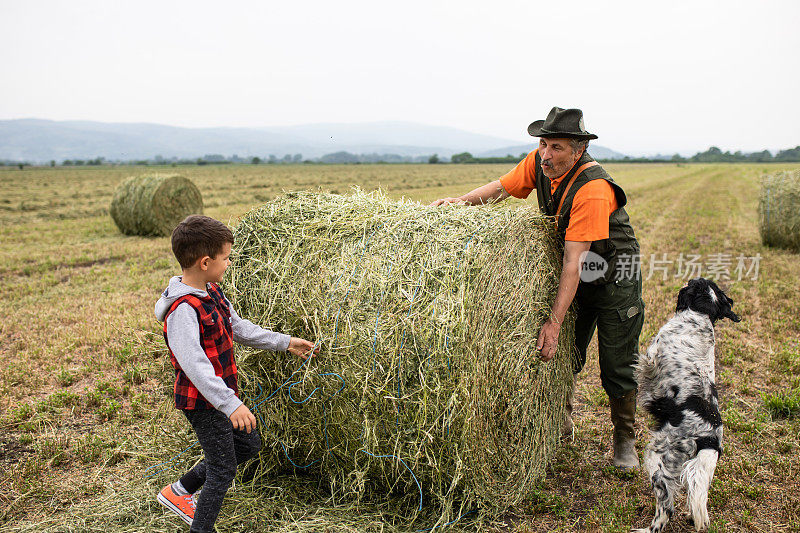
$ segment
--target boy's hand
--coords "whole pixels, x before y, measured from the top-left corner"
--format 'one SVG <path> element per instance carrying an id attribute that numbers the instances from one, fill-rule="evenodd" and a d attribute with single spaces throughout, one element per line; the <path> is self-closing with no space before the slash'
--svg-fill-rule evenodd
<path id="1" fill-rule="evenodd" d="M 241 430 L 246 430 L 249 434 L 256 426 L 256 418 L 248 408 L 243 403 L 229 416 L 234 429 Z"/>
<path id="2" fill-rule="evenodd" d="M 319 353 L 319 346 L 316 346 L 315 343 L 296 337 L 292 337 L 287 350 L 294 355 L 300 357 L 304 360 L 306 360 L 310 354 L 313 357 Z"/>

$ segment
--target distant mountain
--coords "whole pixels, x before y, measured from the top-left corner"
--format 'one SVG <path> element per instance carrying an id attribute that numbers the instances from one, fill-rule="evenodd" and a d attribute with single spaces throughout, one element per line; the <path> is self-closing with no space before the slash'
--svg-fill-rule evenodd
<path id="1" fill-rule="evenodd" d="M 416 157 L 435 153 L 446 158 L 455 153 L 468 151 L 476 155 L 492 153 L 517 155 L 532 148 L 528 146 L 512 146 L 513 140 L 473 133 L 453 128 L 405 122 L 383 122 L 344 124 L 330 123 L 264 128 L 187 128 L 145 123 L 107 123 L 84 121 L 56 121 L 36 119 L 0 120 L 0 160 L 43 162 L 51 160 L 104 158 L 108 160 L 152 159 L 156 156 L 186 158 L 197 158 L 209 154 L 237 155 L 243 157 L 300 154 L 305 158 L 318 158 L 326 154 L 345 151 L 354 154 L 381 153 Z M 593 152 L 601 147 L 589 147 Z"/>
<path id="2" fill-rule="evenodd" d="M 281 133 L 239 128 L 202 128 L 194 129 L 142 123 L 107 123 L 76 121 L 61 122 L 33 119 L 0 121 L 0 159 L 9 159 L 39 161 L 104 157 L 111 160 L 147 159 L 156 156 L 193 158 L 213 153 L 248 155 L 299 153 L 312 148 L 303 138 L 293 138 Z"/>
<path id="3" fill-rule="evenodd" d="M 431 154 L 431 148 L 440 149 L 447 155 L 470 150 L 482 151 L 507 145 L 510 140 L 465 131 L 450 127 L 434 126 L 408 122 L 373 122 L 369 123 L 327 123 L 268 128 L 272 131 L 295 137 L 301 137 L 331 151 L 340 150 L 342 146 L 354 146 L 365 147 L 358 152 L 380 152 L 387 146 L 416 148 L 423 147 L 424 153 L 406 155 L 416 155 Z"/>
<path id="4" fill-rule="evenodd" d="M 536 143 L 532 143 L 528 145 L 520 145 L 504 147 L 475 154 L 471 154 L 476 157 L 502 157 L 510 154 L 515 156 L 532 151 L 536 148 Z M 624 159 L 626 155 L 604 147 L 603 146 L 595 145 L 590 142 L 588 150 L 590 155 L 596 159 Z"/>

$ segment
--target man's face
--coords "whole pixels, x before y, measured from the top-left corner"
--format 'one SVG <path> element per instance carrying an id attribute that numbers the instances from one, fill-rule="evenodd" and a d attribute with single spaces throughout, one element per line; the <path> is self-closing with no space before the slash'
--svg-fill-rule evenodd
<path id="1" fill-rule="evenodd" d="M 543 174 L 551 179 L 558 178 L 569 170 L 582 155 L 582 150 L 575 152 L 572 147 L 568 138 L 540 138 L 538 152 L 541 158 Z"/>

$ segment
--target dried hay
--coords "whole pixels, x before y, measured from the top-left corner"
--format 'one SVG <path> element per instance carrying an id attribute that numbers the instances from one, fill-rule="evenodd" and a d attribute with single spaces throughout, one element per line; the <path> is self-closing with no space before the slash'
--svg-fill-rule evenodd
<path id="1" fill-rule="evenodd" d="M 758 212 L 762 242 L 766 245 L 790 249 L 796 252 L 800 252 L 800 170 L 780 172 L 766 175 L 762 178 Z"/>
<path id="2" fill-rule="evenodd" d="M 120 231 L 127 235 L 158 236 L 168 236 L 182 219 L 191 214 L 202 214 L 203 206 L 202 196 L 197 188 L 189 179 L 173 174 L 148 174 L 128 178 L 116 189 L 109 211 Z"/>
<path id="3" fill-rule="evenodd" d="M 433 207 L 357 191 L 350 196 L 316 193 L 291 193 L 246 214 L 235 229 L 233 262 L 226 275 L 226 293 L 242 316 L 269 328 L 318 341 L 322 355 L 306 363 L 282 353 L 239 351 L 240 385 L 244 400 L 257 415 L 264 442 L 256 480 L 290 469 L 309 473 L 323 485 L 332 502 L 392 501 L 392 512 L 414 519 L 424 502 L 435 510 L 439 526 L 476 507 L 493 516 L 522 501 L 541 477 L 556 445 L 572 372 L 573 317 L 569 315 L 563 326 L 555 359 L 543 365 L 534 354 L 539 328 L 548 316 L 559 280 L 560 258 L 549 221 L 530 206 Z"/>

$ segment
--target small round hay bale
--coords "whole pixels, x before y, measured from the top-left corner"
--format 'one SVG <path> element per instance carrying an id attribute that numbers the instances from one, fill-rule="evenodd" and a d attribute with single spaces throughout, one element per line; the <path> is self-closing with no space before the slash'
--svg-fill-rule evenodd
<path id="1" fill-rule="evenodd" d="M 762 178 L 759 205 L 759 211 L 760 231 L 763 244 L 777 247 L 786 248 L 796 252 L 800 252 L 800 170 L 780 172 L 766 175 Z"/>
<path id="2" fill-rule="evenodd" d="M 176 174 L 148 174 L 128 178 L 116 189 L 109 211 L 119 230 L 126 235 L 157 236 L 168 236 L 182 219 L 191 214 L 202 214 L 203 204 L 201 193 L 191 180 Z"/>
<path id="3" fill-rule="evenodd" d="M 272 329 L 320 342 L 322 354 L 306 363 L 282 353 L 239 352 L 241 396 L 259 418 L 264 442 L 259 471 L 266 474 L 296 467 L 316 473 L 337 501 L 399 494 L 407 512 L 417 513 L 422 498 L 437 511 L 439 526 L 477 505 L 488 514 L 497 514 L 519 503 L 541 478 L 558 442 L 567 391 L 572 379 L 571 349 L 574 337 L 571 313 L 562 325 L 557 356 L 545 365 L 534 353 L 539 329 L 547 318 L 558 287 L 561 260 L 550 222 L 531 206 L 431 207 L 408 201 L 392 201 L 380 193 L 345 195 L 293 192 L 246 214 L 235 229 L 235 247 L 224 290 L 242 316 Z"/>

